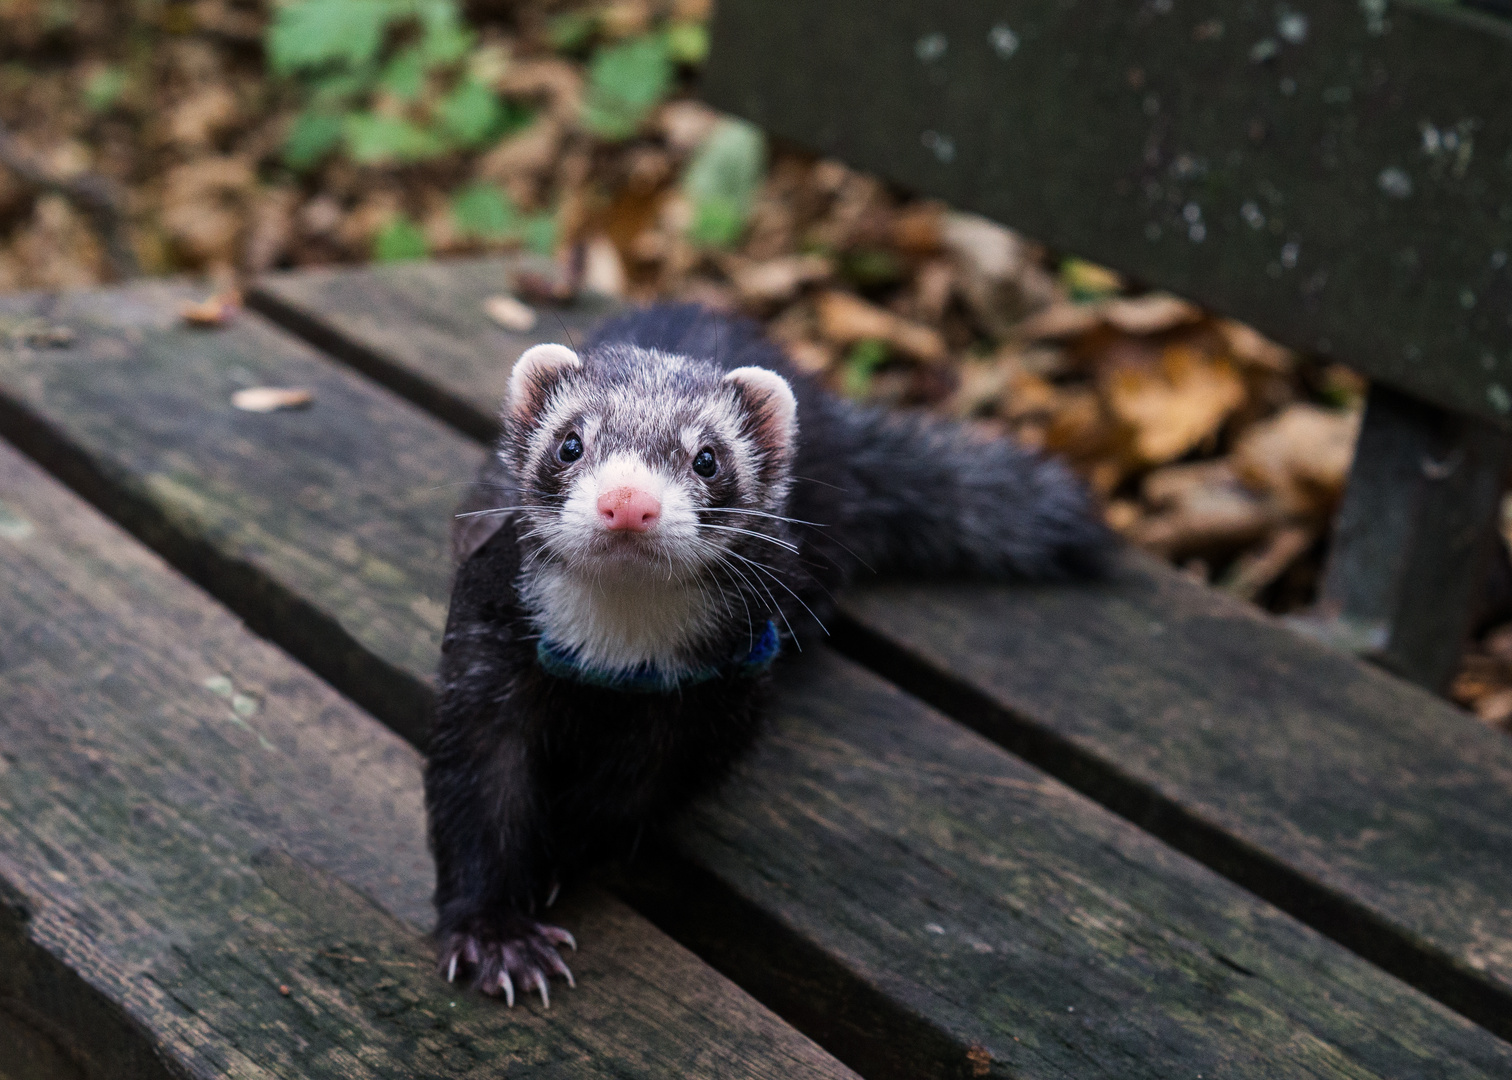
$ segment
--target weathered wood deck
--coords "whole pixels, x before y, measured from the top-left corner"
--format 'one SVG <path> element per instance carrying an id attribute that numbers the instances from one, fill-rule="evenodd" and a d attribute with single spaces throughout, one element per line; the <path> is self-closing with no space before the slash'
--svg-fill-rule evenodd
<path id="1" fill-rule="evenodd" d="M 0 871 L 10 911 L 0 929 L 0 983 L 1 1047 L 33 1055 L 30 1075 L 181 1075 L 451 1075 L 511 1068 L 520 1075 L 845 1075 L 836 1057 L 866 1076 L 1500 1076 L 1512 1073 L 1512 899 L 1512 745 L 1421 692 L 1135 559 L 1110 586 L 1011 590 L 877 586 L 846 598 L 845 657 L 821 646 L 785 672 L 773 731 L 732 783 L 625 873 L 573 902 L 579 989 L 512 1013 L 436 980 L 419 937 L 427 894 L 414 751 L 362 712 L 420 744 L 446 598 L 448 514 L 477 463 L 508 364 L 530 341 L 488 324 L 479 304 L 504 286 L 502 263 L 479 262 L 270 279 L 255 301 L 320 349 L 250 312 L 219 332 L 180 327 L 181 286 L 0 299 L 0 315 L 71 327 L 71 347 L 0 346 L 0 432 L 213 595 L 212 601 L 13 453 L 0 452 L 0 772 Z M 257 416 L 231 409 L 230 393 L 251 384 L 312 388 L 311 409 Z"/>

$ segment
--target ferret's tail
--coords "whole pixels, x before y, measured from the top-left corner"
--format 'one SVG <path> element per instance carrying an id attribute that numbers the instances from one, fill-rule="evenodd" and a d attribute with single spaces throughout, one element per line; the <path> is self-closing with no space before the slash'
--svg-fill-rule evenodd
<path id="1" fill-rule="evenodd" d="M 804 445 L 797 463 L 793 505 L 798 516 L 830 524 L 818 546 L 827 547 L 838 562 L 849 556 L 879 572 L 929 576 L 969 576 L 1049 580 L 1101 576 L 1107 569 L 1115 543 L 1086 488 L 1065 465 L 1005 439 L 980 437 L 963 426 L 915 414 L 890 413 L 830 399 L 834 423 L 822 427 L 844 445 Z"/>

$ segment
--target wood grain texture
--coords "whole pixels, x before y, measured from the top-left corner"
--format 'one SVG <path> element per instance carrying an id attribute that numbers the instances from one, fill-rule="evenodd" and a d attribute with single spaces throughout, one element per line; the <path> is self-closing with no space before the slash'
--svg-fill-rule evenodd
<path id="1" fill-rule="evenodd" d="M 527 348 L 542 341 L 579 342 L 612 305 L 589 294 L 568 306 L 538 309 L 536 326 L 528 334 L 505 330 L 484 314 L 484 300 L 509 291 L 513 275 L 522 269 L 548 270 L 544 260 L 515 257 L 436 263 L 410 263 L 354 269 L 323 269 L 265 276 L 249 294 L 249 303 L 279 324 L 381 382 L 477 439 L 490 439 L 496 430 L 497 404 L 502 400 L 513 361 Z"/>
<path id="2" fill-rule="evenodd" d="M 1505 739 L 1406 685 L 1295 637 L 1238 605 L 1141 560 L 1111 589 L 867 588 L 847 602 L 855 623 L 845 647 L 873 667 L 1308 922 L 1505 1035 L 1512 1038 L 1512 854 L 1506 822 L 1512 821 L 1512 757 Z M 460 323 L 445 368 L 433 373 L 411 354 L 386 354 L 452 394 L 489 407 L 489 346 Z M 355 286 L 341 298 L 366 314 L 328 311 L 328 324 L 384 323 L 382 294 L 367 301 Z M 397 323 L 359 343 L 378 352 L 403 331 Z M 401 291 L 411 268 L 393 268 L 387 276 Z"/>
<path id="3" fill-rule="evenodd" d="M 1329 354 L 1409 393 L 1507 426 L 1512 402 L 1512 112 L 1512 23 L 1434 2 L 1251 4 L 1204 0 L 1158 5 L 1112 0 L 1030 0 L 1007 6 L 948 0 L 925 5 L 898 0 L 834 0 L 821 4 L 732 0 L 717 6 L 701 92 L 712 104 L 817 151 L 1012 226 L 1058 250 L 1077 253 L 1236 317 L 1303 351 Z"/>
<path id="4" fill-rule="evenodd" d="M 880 687 L 845 663 L 832 659 L 805 683 L 798 669 L 784 674 L 778 737 L 724 800 L 705 809 L 681 833 L 670 875 L 651 873 L 659 916 L 849 1059 L 879 1075 L 984 1075 L 1167 1075 L 1174 1060 L 1222 1062 L 1231 1075 L 1273 1075 L 1295 1069 L 1327 1075 L 1493 1074 L 1512 1065 L 1506 1046 L 1343 950 L 987 744 Z M 358 468 L 331 480 L 331 495 L 352 517 L 385 516 L 384 501 L 419 485 L 402 458 L 380 480 Z M 956 919 L 1012 961 L 1003 967 L 971 966 L 941 956 L 934 932 L 919 928 L 920 881 L 950 926 Z M 49 408 L 46 382 L 23 390 L 25 412 L 54 418 L 53 438 L 97 446 L 96 425 Z M 314 563 L 331 563 L 325 515 L 291 508 L 289 544 Z M 1073 969 L 1087 1001 L 1102 1000 L 1085 1025 L 1067 1028 L 1061 1004 L 1047 1005 Z M 371 552 L 414 585 L 425 577 L 411 562 L 421 549 L 408 542 Z M 303 450 L 269 439 L 252 456 L 263 473 L 276 477 Z M 333 566 L 301 571 L 300 594 L 318 612 Z M 1233 962 L 1262 974 L 1236 995 L 1198 993 L 1196 985 L 1229 986 Z M 957 861 L 953 830 L 970 828 L 976 853 Z M 214 428 L 185 402 L 184 431 Z M 383 426 L 402 430 L 407 410 L 394 401 Z M 122 401 L 112 426 L 133 427 L 131 405 Z M 855 819 L 840 829 L 825 825 L 851 803 Z M 92 452 L 125 462 L 141 451 L 104 449 Z M 378 594 L 383 603 L 408 608 L 402 590 Z M 1019 918 L 1013 911 L 1044 907 L 1042 920 Z M 364 653 L 374 665 L 390 662 L 374 647 Z M 199 411 L 213 414 L 221 398 L 211 394 Z M 851 749 L 824 746 L 842 737 L 859 741 Z M 1014 1037 L 1039 1053 L 1018 1057 Z M 420 682 L 430 665 L 403 673 Z M 223 497 L 233 507 L 242 499 L 229 487 Z M 917 740 L 888 744 L 915 729 Z"/>
<path id="5" fill-rule="evenodd" d="M 198 331 L 182 327 L 176 313 L 194 289 L 151 283 L 126 291 L 4 298 L 0 312 L 49 318 L 74 328 L 79 337 L 69 349 L 0 349 L 0 430 L 215 594 L 230 598 L 255 629 L 284 645 L 378 716 L 418 743 L 437 639 L 444 624 L 449 582 L 447 519 L 483 455 L 471 440 L 274 329 L 258 315 L 245 314 L 227 331 Z M 237 411 L 229 399 L 237 389 L 263 385 L 307 388 L 315 395 L 309 409 L 262 414 Z M 274 448 L 282 455 L 280 468 L 264 467 Z M 321 596 L 318 612 L 304 599 Z"/>
<path id="6" fill-rule="evenodd" d="M 684 855 L 724 887 L 699 889 L 696 875 L 666 873 L 629 893 L 635 902 L 769 999 L 869 1076 L 950 1076 L 981 1061 L 984 1075 L 1085 1077 L 1429 1075 L 1456 1062 L 1494 1073 L 1505 1068 L 1510 1048 L 1160 842 L 847 661 L 827 654 L 789 668 L 772 732 L 725 792 L 701 807 L 678 835 Z M 817 958 L 802 964 L 779 944 L 787 936 L 807 944 Z M 858 1000 L 857 982 L 886 1002 Z M 775 928 L 737 915 L 756 911 Z"/>
<path id="7" fill-rule="evenodd" d="M 885 585 L 846 597 L 846 650 L 990 736 L 1495 1030 L 1512 1033 L 1512 743 L 1432 695 L 1354 659 L 1308 642 L 1251 607 L 1200 587 L 1146 558 L 1129 556 L 1111 585 L 1065 588 Z"/>
<path id="8" fill-rule="evenodd" d="M 1458 666 L 1475 617 L 1481 608 L 1499 520 L 1502 491 L 1509 458 L 1509 437 L 1479 418 L 1454 414 L 1376 383 L 1371 388 L 1346 492 L 1336 522 L 1319 599 L 1312 611 L 1289 619 L 1289 624 L 1326 642 L 1346 645 L 1382 666 L 1435 691 L 1444 691 Z"/>
<path id="9" fill-rule="evenodd" d="M 529 1004 L 515 1009 L 444 984 L 418 928 L 430 922 L 431 865 L 425 850 L 419 758 L 415 751 L 283 654 L 8 447 L 0 443 L 0 1059 L 16 1076 L 151 1077 L 693 1076 L 842 1077 L 850 1073 L 619 902 L 589 891 L 561 915 L 591 945 L 574 958 L 583 990 L 558 994 L 549 1013 Z"/>

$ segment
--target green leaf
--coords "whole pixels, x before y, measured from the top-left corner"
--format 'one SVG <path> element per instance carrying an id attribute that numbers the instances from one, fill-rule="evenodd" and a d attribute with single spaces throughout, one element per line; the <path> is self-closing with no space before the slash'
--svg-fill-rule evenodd
<path id="1" fill-rule="evenodd" d="M 1066 257 L 1059 266 L 1060 278 L 1073 300 L 1079 302 L 1098 300 L 1122 292 L 1123 282 L 1117 273 L 1090 262 L 1073 257 Z"/>
<path id="2" fill-rule="evenodd" d="M 749 210 L 729 199 L 721 196 L 713 196 L 695 203 L 693 219 L 688 230 L 688 236 L 698 247 L 727 248 L 735 246 L 743 234 Z"/>
<path id="3" fill-rule="evenodd" d="M 124 68 L 114 66 L 99 69 L 87 81 L 83 89 L 83 96 L 86 107 L 93 113 L 102 113 L 109 111 L 119 100 L 127 88 L 129 78 Z"/>
<path id="4" fill-rule="evenodd" d="M 546 32 L 547 41 L 553 50 L 560 53 L 575 54 L 585 51 L 599 32 L 601 24 L 600 12 L 593 10 L 568 12 L 554 17 L 548 22 Z"/>
<path id="5" fill-rule="evenodd" d="M 428 65 L 422 50 L 417 45 L 399 51 L 384 68 L 378 80 L 380 86 L 402 101 L 412 102 L 418 99 L 424 91 Z"/>
<path id="6" fill-rule="evenodd" d="M 431 66 L 449 65 L 461 60 L 473 46 L 475 35 L 464 23 L 457 5 L 453 0 L 424 0 L 418 7 L 423 33 L 420 45 L 425 61 Z"/>
<path id="7" fill-rule="evenodd" d="M 358 164 L 405 163 L 426 160 L 446 152 L 446 144 L 439 136 L 404 119 L 370 113 L 353 113 L 345 117 L 344 124 L 345 145 L 348 155 Z"/>
<path id="8" fill-rule="evenodd" d="M 481 182 L 470 186 L 457 194 L 452 201 L 452 212 L 459 231 L 466 236 L 492 241 L 502 240 L 518 233 L 520 224 L 518 212 L 506 193 L 494 184 Z"/>
<path id="9" fill-rule="evenodd" d="M 304 171 L 314 166 L 337 145 L 341 138 L 343 130 L 343 118 L 338 114 L 308 110 L 297 117 L 285 141 L 283 152 L 283 158 L 286 164 L 297 171 Z"/>
<path id="10" fill-rule="evenodd" d="M 765 173 L 766 161 L 765 138 L 759 129 L 742 121 L 727 119 L 720 121 L 694 155 L 684 176 L 683 187 L 694 207 L 694 217 L 690 232 L 690 239 L 707 246 L 728 246 L 737 242 L 747 223 Z"/>
<path id="11" fill-rule="evenodd" d="M 411 13 L 411 0 L 292 0 L 277 7 L 266 37 L 267 53 L 272 70 L 280 76 L 337 62 L 355 66 L 372 62 L 376 57 L 390 22 Z"/>
<path id="12" fill-rule="evenodd" d="M 436 112 L 439 122 L 457 142 L 465 146 L 475 146 L 485 141 L 501 127 L 507 117 L 494 92 L 487 85 L 472 79 L 465 79 L 453 91 L 439 102 Z"/>
<path id="13" fill-rule="evenodd" d="M 868 397 L 875 372 L 889 359 L 888 346 L 880 340 L 868 339 L 856 343 L 843 360 L 842 391 L 846 396 L 856 400 L 863 400 Z"/>
<path id="14" fill-rule="evenodd" d="M 374 239 L 373 248 L 374 258 L 382 263 L 423 258 L 429 254 L 429 246 L 424 234 L 416 224 L 401 214 L 382 228 Z"/>
<path id="15" fill-rule="evenodd" d="M 606 139 L 618 140 L 630 137 L 650 112 L 671 89 L 675 71 L 665 34 L 650 34 L 598 51 L 590 66 L 582 119 L 589 131 Z"/>
<path id="16" fill-rule="evenodd" d="M 557 223 L 554 215 L 546 213 L 532 215 L 525 219 L 521 232 L 524 245 L 526 249 L 536 254 L 548 256 L 554 253 L 557 242 Z"/>
<path id="17" fill-rule="evenodd" d="M 676 63 L 694 66 L 702 64 L 707 56 L 709 48 L 709 37 L 707 28 L 702 23 L 692 22 L 673 23 L 666 31 L 669 55 Z"/>

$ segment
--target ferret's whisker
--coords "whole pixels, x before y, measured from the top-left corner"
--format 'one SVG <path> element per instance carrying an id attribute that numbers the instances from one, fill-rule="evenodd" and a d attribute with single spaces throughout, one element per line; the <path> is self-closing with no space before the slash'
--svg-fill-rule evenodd
<path id="1" fill-rule="evenodd" d="M 819 528 L 828 528 L 829 526 L 823 523 L 812 522 L 770 513 L 742 508 L 722 507 L 702 507 L 699 512 L 704 513 L 728 513 L 759 517 L 782 522 Z"/>
<path id="2" fill-rule="evenodd" d="M 803 607 L 827 636 L 831 635 L 823 623 L 801 597 L 769 567 L 744 557 L 734 552 L 728 552 L 733 556 L 766 573 L 768 577 L 778 585 L 783 588 Z"/>
<path id="3" fill-rule="evenodd" d="M 526 505 L 498 507 L 455 514 L 454 517 L 458 519 L 477 517 L 511 512 L 522 510 L 536 509 L 536 507 Z"/>
<path id="4" fill-rule="evenodd" d="M 742 580 L 754 595 L 758 597 L 765 595 L 773 611 L 779 611 L 780 607 L 775 597 L 759 578 L 754 578 L 748 575 L 736 564 L 728 561 L 728 557 L 734 554 L 726 550 L 718 553 L 718 560 Z"/>
<path id="5" fill-rule="evenodd" d="M 803 651 L 800 641 L 796 633 L 793 629 L 780 603 L 776 600 L 775 596 L 771 591 L 769 587 L 764 584 L 758 576 L 755 580 L 756 584 L 763 590 L 772 604 L 773 608 L 782 619 L 796 647 L 800 653 Z M 726 550 L 724 554 L 735 558 L 750 565 L 754 568 L 756 564 L 735 552 Z M 732 565 L 732 569 L 734 569 L 744 577 L 745 575 Z M 778 584 L 782 584 L 779 579 Z M 787 591 L 791 592 L 791 588 Z M 799 602 L 802 603 L 801 599 Z"/>
<path id="6" fill-rule="evenodd" d="M 695 528 L 721 531 L 744 535 L 774 544 L 792 553 L 797 554 L 798 550 L 797 546 L 787 541 L 751 530 L 730 526 L 705 523 L 698 523 Z"/>

